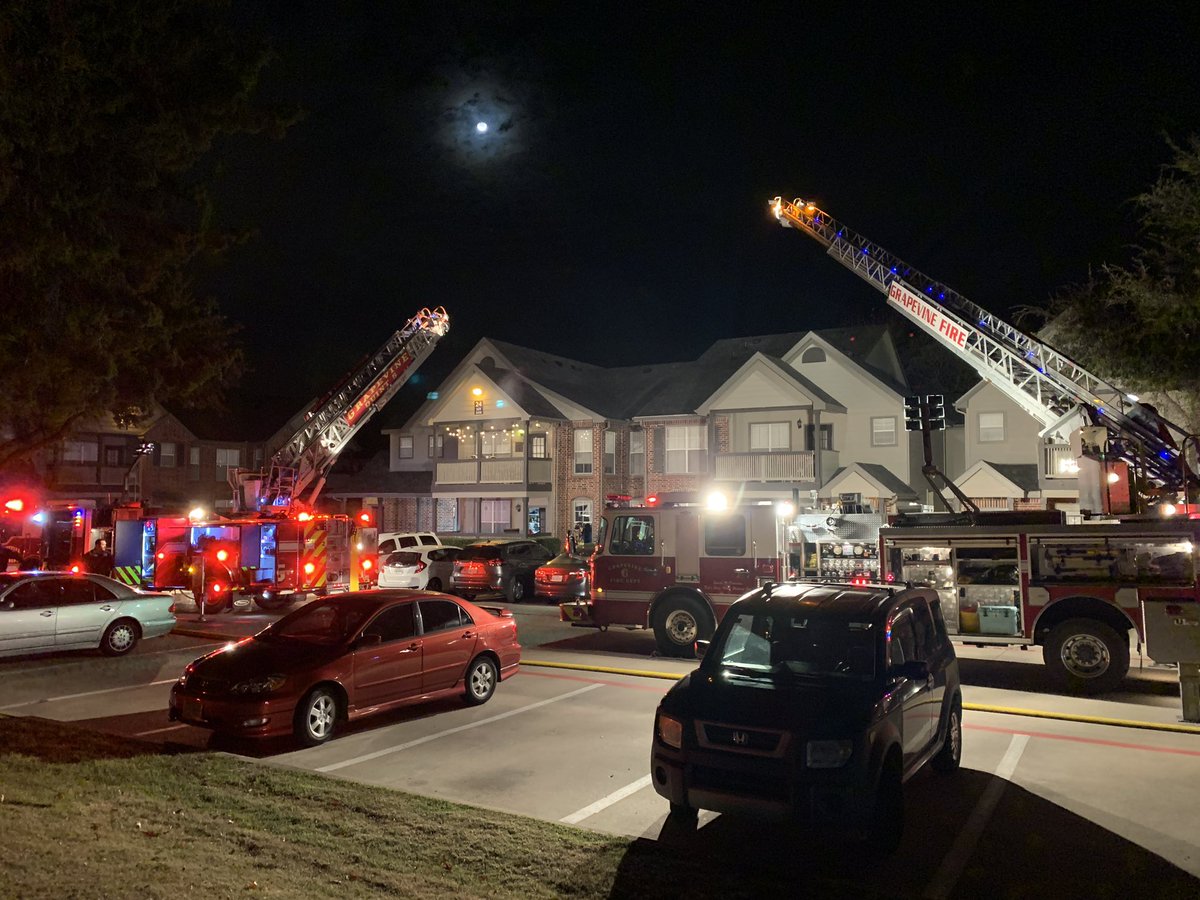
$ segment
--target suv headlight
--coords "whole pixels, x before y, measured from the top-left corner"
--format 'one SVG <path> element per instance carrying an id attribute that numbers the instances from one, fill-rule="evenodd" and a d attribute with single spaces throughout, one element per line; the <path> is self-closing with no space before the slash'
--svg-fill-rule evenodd
<path id="1" fill-rule="evenodd" d="M 659 714 L 657 727 L 659 739 L 669 746 L 679 750 L 682 746 L 683 730 L 683 725 L 681 721 L 665 714 Z"/>
<path id="2" fill-rule="evenodd" d="M 851 756 L 853 746 L 853 742 L 849 740 L 820 740 L 818 741 L 808 741 L 806 749 L 806 763 L 809 768 L 839 768 L 845 765 Z"/>
<path id="3" fill-rule="evenodd" d="M 244 695 L 255 695 L 267 693 L 275 690 L 284 684 L 286 677 L 282 674 L 275 674 L 259 678 L 238 682 L 232 686 L 230 693 Z"/>

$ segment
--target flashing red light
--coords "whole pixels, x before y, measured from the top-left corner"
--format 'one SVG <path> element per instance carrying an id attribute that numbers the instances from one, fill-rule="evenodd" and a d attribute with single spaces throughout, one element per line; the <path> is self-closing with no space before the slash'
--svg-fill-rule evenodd
<path id="1" fill-rule="evenodd" d="M 645 498 L 645 502 L 647 506 L 656 506 L 659 502 L 659 498 L 655 495 L 651 495 Z"/>
<path id="2" fill-rule="evenodd" d="M 165 559 L 166 554 L 163 551 L 159 551 L 156 555 L 157 560 L 161 560 Z"/>
<path id="3" fill-rule="evenodd" d="M 365 526 L 369 526 L 372 524 L 373 518 L 370 512 L 365 509 L 358 514 L 358 519 L 359 523 Z"/>
<path id="4" fill-rule="evenodd" d="M 893 573 L 888 572 L 885 579 L 887 583 L 891 583 L 895 581 L 895 577 Z"/>
<path id="5" fill-rule="evenodd" d="M 70 572 L 73 574 L 80 574 L 81 569 L 79 564 L 73 564 L 70 568 Z"/>
<path id="6" fill-rule="evenodd" d="M 4 504 L 5 511 L 18 512 L 24 511 L 25 503 L 23 499 L 19 498 L 14 498 L 7 500 Z"/>
<path id="7" fill-rule="evenodd" d="M 227 561 L 228 556 L 228 552 L 224 549 L 219 549 L 216 553 L 216 559 L 221 562 Z"/>
<path id="8" fill-rule="evenodd" d="M 297 515 L 297 520 L 301 522 L 305 522 L 310 521 L 313 517 L 310 513 L 306 512 L 302 512 Z"/>
<path id="9" fill-rule="evenodd" d="M 373 567 L 373 561 L 369 558 L 365 558 L 361 561 L 361 565 L 364 571 L 370 571 Z"/>
<path id="10" fill-rule="evenodd" d="M 304 566 L 304 572 L 311 575 L 315 570 L 315 565 L 311 562 L 307 562 Z"/>
<path id="11" fill-rule="evenodd" d="M 212 593 L 216 594 L 220 593 L 224 589 L 222 584 L 218 582 L 213 583 L 211 587 Z"/>

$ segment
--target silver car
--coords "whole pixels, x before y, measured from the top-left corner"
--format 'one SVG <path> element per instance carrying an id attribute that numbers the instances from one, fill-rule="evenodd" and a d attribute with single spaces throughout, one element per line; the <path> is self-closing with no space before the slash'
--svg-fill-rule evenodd
<path id="1" fill-rule="evenodd" d="M 120 656 L 130 652 L 140 639 L 166 635 L 176 623 L 172 597 L 166 594 L 141 592 L 102 575 L 55 572 L 12 572 L 0 574 L 0 657 L 62 650 L 98 648 L 107 655 Z"/>
<path id="2" fill-rule="evenodd" d="M 450 585 L 454 559 L 458 556 L 460 548 L 449 546 L 415 548 L 393 552 L 384 559 L 380 569 L 378 588 L 406 588 L 439 591 L 447 590 Z"/>

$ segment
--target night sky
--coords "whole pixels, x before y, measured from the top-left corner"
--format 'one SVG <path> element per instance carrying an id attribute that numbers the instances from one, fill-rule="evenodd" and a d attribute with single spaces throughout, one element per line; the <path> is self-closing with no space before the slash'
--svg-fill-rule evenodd
<path id="1" fill-rule="evenodd" d="M 1167 141 L 1200 132 L 1200 19 L 1192 4 L 1126 4 L 1122 13 L 1101 4 L 923 13 L 913 4 L 845 5 L 813 13 L 813 4 L 649 4 L 650 12 L 619 3 L 287 2 L 252 3 L 238 14 L 270 37 L 280 57 L 268 72 L 263 97 L 303 107 L 307 115 L 282 141 L 242 140 L 221 145 L 219 193 L 226 222 L 258 232 L 202 284 L 243 327 L 253 371 L 234 397 L 278 398 L 278 420 L 317 395 L 423 306 L 446 306 L 453 329 L 398 401 L 367 428 L 400 419 L 480 337 L 489 336 L 602 365 L 693 359 L 716 338 L 888 321 L 881 295 L 828 258 L 813 240 L 778 226 L 766 207 L 773 196 L 803 197 L 991 311 L 1037 305 L 1104 262 L 1126 263 L 1136 230 L 1129 198 L 1149 188 L 1171 155 Z"/>

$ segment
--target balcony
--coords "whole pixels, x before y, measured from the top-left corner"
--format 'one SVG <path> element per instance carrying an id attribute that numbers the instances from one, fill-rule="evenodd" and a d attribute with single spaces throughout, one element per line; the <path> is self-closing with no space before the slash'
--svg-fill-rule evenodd
<path id="1" fill-rule="evenodd" d="M 786 452 L 766 452 L 726 453 L 716 455 L 716 465 L 715 476 L 717 481 L 762 482 L 813 482 L 815 478 L 814 471 L 814 454 L 810 451 L 790 451 Z"/>
<path id="2" fill-rule="evenodd" d="M 538 459 L 508 458 L 504 459 L 462 460 L 437 463 L 435 473 L 435 488 L 464 485 L 503 485 L 522 486 L 526 484 L 526 471 L 529 484 L 550 485 L 552 477 L 552 459 Z"/>

